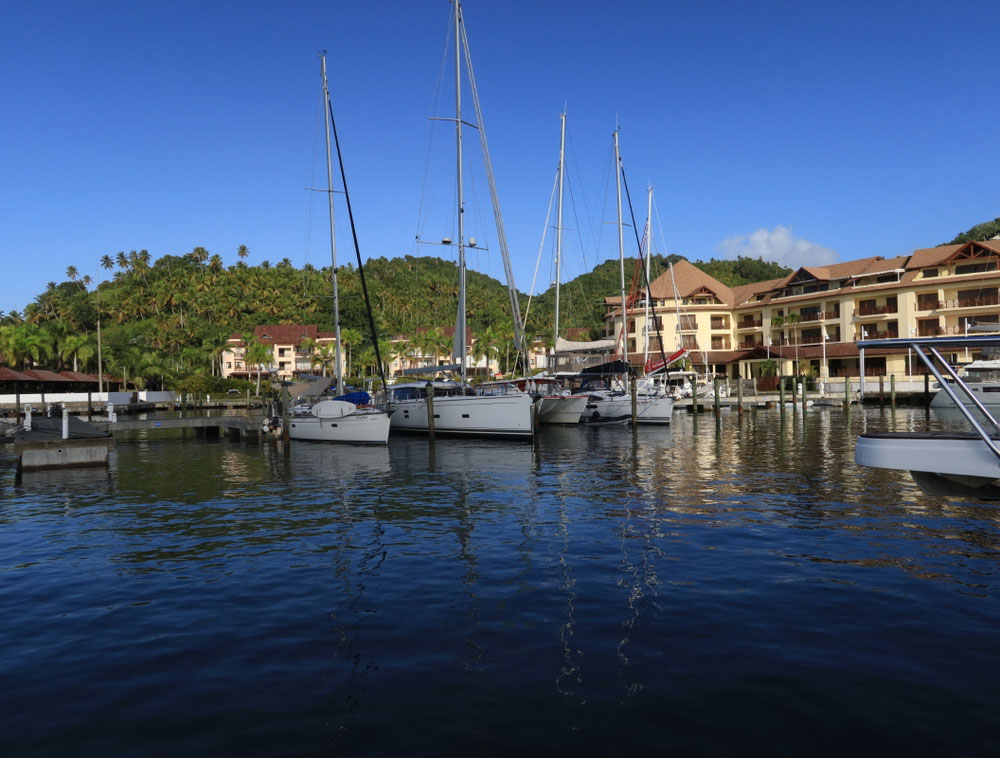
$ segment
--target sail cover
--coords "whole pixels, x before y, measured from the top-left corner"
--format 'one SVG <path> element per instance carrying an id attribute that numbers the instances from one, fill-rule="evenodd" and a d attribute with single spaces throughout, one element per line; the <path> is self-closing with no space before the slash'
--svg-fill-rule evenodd
<path id="1" fill-rule="evenodd" d="M 617 347 L 617 341 L 613 339 L 609 339 L 586 342 L 569 341 L 558 336 L 555 343 L 555 353 L 584 352 L 606 352 L 615 350 Z"/>

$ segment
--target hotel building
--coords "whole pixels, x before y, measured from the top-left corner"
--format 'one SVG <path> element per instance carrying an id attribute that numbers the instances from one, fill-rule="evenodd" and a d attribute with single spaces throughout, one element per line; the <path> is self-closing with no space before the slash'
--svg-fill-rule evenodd
<path id="1" fill-rule="evenodd" d="M 1000 239 L 916 250 L 912 255 L 890 258 L 879 256 L 819 267 L 801 267 L 784 278 L 730 288 L 683 259 L 651 283 L 649 319 L 644 295 L 626 299 L 628 354 L 633 365 L 642 365 L 646 351 L 648 323 L 648 354 L 653 358 L 672 353 L 679 347 L 688 348 L 695 369 L 731 378 L 750 378 L 762 375 L 773 360 L 780 375 L 790 375 L 799 371 L 821 378 L 859 376 L 859 340 L 866 339 L 963 335 L 971 324 L 996 324 L 1000 332 Z M 894 350 L 865 350 L 865 375 L 910 377 L 926 370 L 903 348 Z M 622 329 L 621 297 L 605 298 L 606 337 L 620 338 Z M 953 363 L 967 363 L 977 356 L 962 351 L 949 356 Z"/>

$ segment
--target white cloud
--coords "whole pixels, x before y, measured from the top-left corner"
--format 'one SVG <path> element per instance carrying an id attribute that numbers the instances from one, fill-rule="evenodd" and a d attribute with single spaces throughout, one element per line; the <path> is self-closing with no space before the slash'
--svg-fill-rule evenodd
<path id="1" fill-rule="evenodd" d="M 793 269 L 804 266 L 825 266 L 837 261 L 837 254 L 834 250 L 795 236 L 790 228 L 779 225 L 772 230 L 759 229 L 749 234 L 737 236 L 725 239 L 716 246 L 716 250 L 722 254 L 724 258 L 735 259 L 740 256 L 775 262 Z"/>

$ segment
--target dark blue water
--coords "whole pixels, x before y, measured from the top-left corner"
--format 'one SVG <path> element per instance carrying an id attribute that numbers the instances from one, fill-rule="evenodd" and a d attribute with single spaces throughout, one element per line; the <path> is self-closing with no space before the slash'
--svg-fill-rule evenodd
<path id="1" fill-rule="evenodd" d="M 678 415 L 672 428 L 545 429 L 535 444 L 394 438 L 381 450 L 292 443 L 288 456 L 280 445 L 137 436 L 119 444 L 109 469 L 14 475 L 9 450 L 0 480 L 0 754 L 7 756 L 123 755 L 172 756 L 577 754 L 824 755 L 906 751 L 910 754 L 975 755 L 998 753 L 1000 718 L 993 698 L 1000 646 L 1000 506 L 923 496 L 906 474 L 854 466 L 854 436 L 863 429 L 925 427 L 923 411 L 816 410 L 783 418 L 775 411 L 715 420 Z"/>

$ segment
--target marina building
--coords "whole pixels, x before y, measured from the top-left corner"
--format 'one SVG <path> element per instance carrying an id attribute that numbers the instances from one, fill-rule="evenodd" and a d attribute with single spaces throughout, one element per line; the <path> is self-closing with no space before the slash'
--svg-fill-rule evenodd
<path id="1" fill-rule="evenodd" d="M 304 374 L 320 374 L 333 375 L 335 371 L 335 333 L 319 332 L 316 324 L 306 325 L 264 325 L 255 327 L 252 341 L 267 348 L 261 361 L 248 361 L 247 345 L 244 335 L 233 334 L 226 349 L 222 354 L 222 378 L 231 378 L 254 379 L 259 365 L 262 377 L 279 380 L 291 380 Z M 344 350 L 340 361 L 345 362 Z"/>
<path id="2" fill-rule="evenodd" d="M 730 288 L 683 259 L 652 282 L 648 299 L 642 292 L 626 299 L 627 348 L 631 364 L 641 366 L 645 359 L 685 347 L 696 369 L 733 379 L 800 373 L 824 380 L 833 377 L 859 377 L 859 340 L 964 335 L 972 324 L 996 324 L 1000 333 L 1000 239 L 917 250 L 910 255 L 892 258 L 878 256 L 818 267 L 800 267 L 784 278 Z M 865 376 L 895 376 L 903 378 L 926 373 L 905 349 L 865 351 Z M 623 322 L 621 296 L 604 299 L 606 336 L 621 340 Z M 977 355 L 963 352 L 947 356 L 954 364 L 970 363 Z"/>

